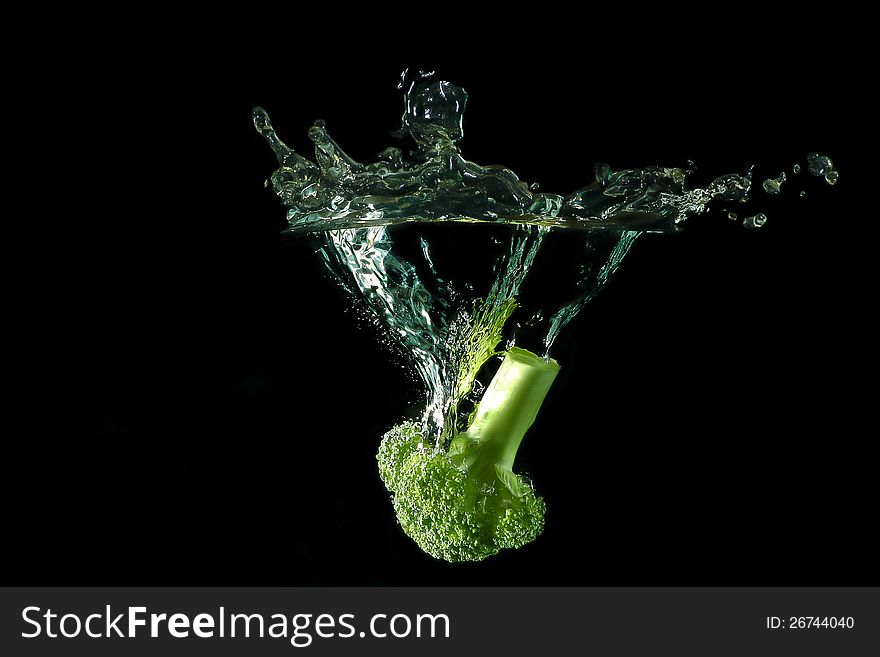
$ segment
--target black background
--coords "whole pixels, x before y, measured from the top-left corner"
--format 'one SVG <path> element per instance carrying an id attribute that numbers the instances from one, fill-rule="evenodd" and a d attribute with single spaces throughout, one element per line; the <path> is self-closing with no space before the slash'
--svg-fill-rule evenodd
<path id="1" fill-rule="evenodd" d="M 34 201 L 48 229 L 46 287 L 36 299 L 38 399 L 6 465 L 14 488 L 10 546 L 26 583 L 253 584 L 853 584 L 875 575 L 869 527 L 876 519 L 876 495 L 869 470 L 869 430 L 862 423 L 871 371 L 866 325 L 869 219 L 855 202 L 866 107 L 846 15 L 769 15 L 742 6 L 742 21 L 724 11 L 680 17 L 623 12 L 618 17 L 589 10 L 483 18 L 478 25 L 406 13 L 378 26 L 315 12 L 292 19 L 266 14 L 253 32 L 204 24 L 186 30 L 170 19 L 135 35 L 135 23 L 59 58 L 44 128 L 50 140 L 71 140 L 67 154 L 49 159 L 82 179 L 69 198 L 47 185 Z M 596 160 L 623 167 L 698 163 L 697 183 L 757 163 L 756 180 L 788 171 L 812 150 L 831 155 L 842 175 L 834 189 L 802 171 L 775 200 L 756 190 L 751 208 L 770 217 L 764 229 L 748 232 L 719 210 L 691 221 L 682 235 L 641 237 L 607 290 L 562 333 L 554 353 L 565 367 L 520 455 L 548 506 L 546 530 L 536 543 L 477 564 L 446 565 L 421 553 L 399 529 L 373 461 L 380 434 L 419 405 L 419 389 L 318 263 L 309 240 L 282 241 L 283 208 L 263 185 L 276 163 L 251 126 L 250 109 L 262 104 L 287 143 L 309 155 L 306 130 L 319 117 L 343 149 L 364 162 L 390 144 L 402 110 L 397 75 L 406 67 L 431 69 L 470 92 L 462 153 L 478 163 L 502 163 L 547 191 L 566 193 L 590 180 Z"/>

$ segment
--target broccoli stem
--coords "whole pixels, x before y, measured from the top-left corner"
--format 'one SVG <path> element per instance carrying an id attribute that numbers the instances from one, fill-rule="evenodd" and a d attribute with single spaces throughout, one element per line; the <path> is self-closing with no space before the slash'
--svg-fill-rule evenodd
<path id="1" fill-rule="evenodd" d="M 468 429 L 453 442 L 462 453 L 462 463 L 472 470 L 490 469 L 497 465 L 510 470 L 523 437 L 533 422 L 560 368 L 559 364 L 553 359 L 546 360 L 524 349 L 512 348 L 507 351 L 503 362 L 483 395 Z"/>

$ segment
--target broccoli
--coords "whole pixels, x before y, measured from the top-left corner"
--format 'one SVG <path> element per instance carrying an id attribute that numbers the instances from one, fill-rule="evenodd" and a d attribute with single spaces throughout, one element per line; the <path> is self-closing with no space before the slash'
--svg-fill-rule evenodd
<path id="1" fill-rule="evenodd" d="M 536 495 L 530 480 L 513 472 L 514 459 L 522 438 L 535 419 L 542 403 L 559 370 L 559 364 L 553 359 L 546 360 L 521 348 L 511 348 L 471 416 L 469 427 L 451 440 L 445 450 L 442 439 L 429 439 L 415 423 L 405 422 L 395 427 L 384 435 L 377 454 L 380 476 L 393 497 L 393 504 L 400 526 L 425 552 L 437 558 L 453 562 L 482 560 L 504 548 L 517 548 L 537 538 L 543 529 L 545 502 Z"/>

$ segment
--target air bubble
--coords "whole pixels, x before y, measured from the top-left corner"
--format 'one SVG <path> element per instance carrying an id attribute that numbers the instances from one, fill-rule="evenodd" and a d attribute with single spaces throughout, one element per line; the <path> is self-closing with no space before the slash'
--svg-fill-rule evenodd
<path id="1" fill-rule="evenodd" d="M 825 178 L 826 182 L 830 185 L 834 185 L 838 182 L 839 178 L 839 172 L 835 170 L 831 170 L 825 174 Z"/>
<path id="2" fill-rule="evenodd" d="M 743 223 L 743 227 L 750 229 L 760 228 L 766 224 L 767 218 L 765 214 L 761 213 L 756 213 L 758 214 L 748 217 L 744 218 Z"/>

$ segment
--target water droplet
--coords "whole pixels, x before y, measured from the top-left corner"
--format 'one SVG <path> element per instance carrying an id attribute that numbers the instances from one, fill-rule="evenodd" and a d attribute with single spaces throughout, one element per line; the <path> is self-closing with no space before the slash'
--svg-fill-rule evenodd
<path id="1" fill-rule="evenodd" d="M 806 195 L 806 191 L 801 190 L 799 194 L 800 197 L 805 197 Z"/>
<path id="2" fill-rule="evenodd" d="M 767 218 L 765 214 L 761 213 L 758 213 L 752 216 L 744 218 L 743 223 L 743 227 L 750 229 L 759 228 L 765 225 Z"/>
<path id="3" fill-rule="evenodd" d="M 773 195 L 777 195 L 780 193 L 782 184 L 786 179 L 786 175 L 783 170 L 776 179 L 768 179 L 763 182 L 763 188 L 766 193 Z"/>
<path id="4" fill-rule="evenodd" d="M 543 312 L 539 310 L 526 320 L 524 324 L 527 327 L 534 326 L 542 321 L 544 318 Z"/>
<path id="5" fill-rule="evenodd" d="M 831 170 L 825 174 L 825 178 L 826 182 L 830 185 L 834 185 L 838 182 L 839 178 L 839 172 L 835 170 Z"/>
<path id="6" fill-rule="evenodd" d="M 727 216 L 728 216 L 728 219 L 733 220 L 735 221 L 738 217 L 737 213 L 733 212 L 729 212 Z"/>
<path id="7" fill-rule="evenodd" d="M 532 191 L 538 191 L 540 188 L 540 183 L 536 182 L 534 182 L 529 185 L 529 189 Z"/>
<path id="8" fill-rule="evenodd" d="M 808 164 L 808 169 L 811 174 L 817 176 L 823 176 L 829 171 L 833 170 L 834 166 L 830 158 L 815 152 L 809 154 L 807 158 Z"/>
<path id="9" fill-rule="evenodd" d="M 800 164 L 795 164 L 792 169 L 793 173 L 795 174 L 799 174 L 801 170 L 801 168 Z"/>

